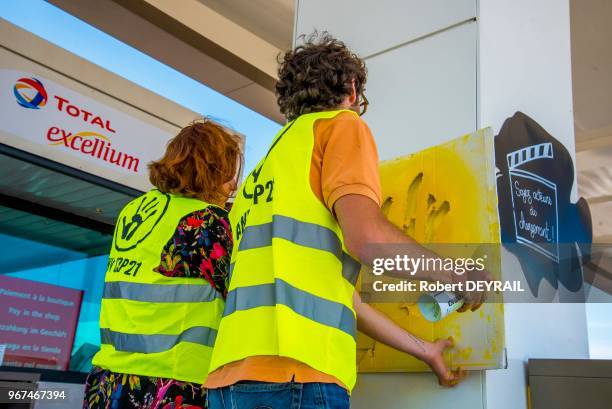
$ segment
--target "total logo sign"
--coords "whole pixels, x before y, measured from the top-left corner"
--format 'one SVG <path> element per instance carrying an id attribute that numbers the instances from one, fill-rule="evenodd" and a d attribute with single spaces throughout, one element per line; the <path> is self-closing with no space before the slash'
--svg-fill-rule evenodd
<path id="1" fill-rule="evenodd" d="M 39 145 L 44 144 L 46 156 L 56 156 L 53 152 L 62 151 L 79 161 L 79 167 L 90 171 L 98 165 L 108 169 L 104 174 L 119 172 L 124 175 L 128 174 L 146 176 L 146 163 L 160 157 L 170 134 L 148 123 L 129 115 L 88 96 L 83 95 L 45 78 L 17 71 L 0 69 L 0 87 L 10 82 L 10 92 L 5 88 L 0 90 L 0 128 L 15 137 L 24 138 Z"/>
<path id="2" fill-rule="evenodd" d="M 22 78 L 17 81 L 14 87 L 13 92 L 19 105 L 25 108 L 38 109 L 41 107 L 46 105 L 48 98 L 46 90 L 41 82 L 37 79 L 32 77 L 33 78 Z"/>
<path id="3" fill-rule="evenodd" d="M 33 77 L 22 77 L 17 80 L 13 89 L 17 104 L 21 107 L 27 109 L 47 109 L 54 110 L 68 117 L 79 119 L 84 130 L 65 129 L 62 125 L 58 124 L 49 126 L 46 133 L 46 138 L 50 146 L 69 149 L 102 161 L 113 164 L 137 174 L 140 163 L 140 159 L 135 155 L 124 152 L 113 146 L 111 137 L 117 134 L 109 118 L 104 117 L 90 109 L 81 106 L 76 102 L 60 95 L 49 95 L 40 79 Z"/>

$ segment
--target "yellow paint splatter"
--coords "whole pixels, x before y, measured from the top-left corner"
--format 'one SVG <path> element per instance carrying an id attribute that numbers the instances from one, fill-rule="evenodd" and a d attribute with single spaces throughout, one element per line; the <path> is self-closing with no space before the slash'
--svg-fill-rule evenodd
<path id="1" fill-rule="evenodd" d="M 382 163 L 380 169 L 383 202 L 382 211 L 393 224 L 421 243 L 500 243 L 495 184 L 495 174 L 491 131 L 487 129 L 468 134 L 444 144 L 404 157 Z M 503 307 L 483 306 L 479 313 L 451 314 L 439 323 L 433 324 L 424 319 L 415 304 L 406 303 L 398 304 L 372 304 L 405 329 L 420 337 L 431 341 L 451 335 L 462 348 L 454 349 L 450 355 L 449 360 L 465 362 L 465 367 L 497 367 L 500 360 L 499 345 L 503 345 Z M 359 368 L 360 372 L 422 371 L 428 368 L 417 359 L 389 348 L 364 336 L 358 336 Z M 450 248 L 445 256 L 452 257 L 471 256 Z M 499 265 L 499 255 L 488 252 L 491 258 L 487 264 Z M 485 340 L 494 337 L 488 345 Z M 500 271 L 491 271 L 495 275 Z"/>
<path id="2" fill-rule="evenodd" d="M 463 361 L 468 361 L 470 358 L 472 354 L 473 348 L 469 347 L 462 349 L 457 352 L 456 356 Z"/>

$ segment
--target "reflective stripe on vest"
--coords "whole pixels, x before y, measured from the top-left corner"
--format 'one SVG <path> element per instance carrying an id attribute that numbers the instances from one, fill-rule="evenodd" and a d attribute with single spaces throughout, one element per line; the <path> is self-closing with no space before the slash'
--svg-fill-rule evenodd
<path id="1" fill-rule="evenodd" d="M 243 233 L 238 250 L 241 251 L 270 246 L 273 238 L 279 238 L 287 240 L 297 245 L 329 252 L 335 255 L 342 263 L 342 276 L 354 286 L 357 280 L 360 268 L 360 264 L 349 255 L 342 250 L 342 244 L 335 232 L 326 227 L 311 223 L 303 222 L 290 217 L 275 214 L 272 218 L 272 222 L 263 224 L 250 226 L 246 227 Z"/>
<path id="2" fill-rule="evenodd" d="M 204 327 L 193 327 L 175 335 L 151 334 L 152 335 L 123 333 L 113 331 L 107 328 L 100 329 L 102 343 L 113 345 L 116 351 L 130 352 L 134 352 L 146 354 L 163 352 L 169 350 L 181 342 L 189 342 L 213 348 L 217 332 L 215 329 Z"/>
<path id="3" fill-rule="evenodd" d="M 284 281 L 277 278 L 274 283 L 264 284 L 246 287 L 239 287 L 229 292 L 226 301 L 226 306 L 224 312 L 224 317 L 232 314 L 238 311 L 267 306 L 273 306 L 279 304 L 287 306 L 296 313 L 323 325 L 339 329 L 355 338 L 355 318 L 353 312 L 342 304 L 327 300 L 296 288 Z"/>
<path id="4" fill-rule="evenodd" d="M 192 284 L 180 284 L 164 285 L 113 281 L 105 283 L 103 295 L 103 299 L 123 299 L 142 302 L 165 303 L 177 303 L 208 302 L 221 297 L 220 293 L 207 283 L 206 285 Z"/>

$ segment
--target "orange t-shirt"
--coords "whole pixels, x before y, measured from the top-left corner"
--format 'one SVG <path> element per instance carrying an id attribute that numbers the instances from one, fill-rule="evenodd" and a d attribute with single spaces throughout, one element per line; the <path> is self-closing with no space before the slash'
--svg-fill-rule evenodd
<path id="1" fill-rule="evenodd" d="M 328 209 L 333 212 L 334 203 L 343 196 L 350 194 L 359 194 L 370 198 L 380 206 L 381 200 L 381 193 L 378 169 L 378 156 L 375 141 L 367 124 L 356 115 L 349 112 L 342 112 L 333 118 L 317 120 L 314 125 L 314 145 L 311 164 L 310 179 L 311 188 L 315 194 Z M 205 384 L 205 388 L 218 388 L 232 385 L 243 380 L 278 383 L 294 381 L 300 383 L 318 382 L 323 383 L 335 383 L 346 389 L 345 385 L 335 377 L 317 370 L 306 364 L 288 357 L 274 356 L 255 356 L 227 364 L 210 374 Z"/>

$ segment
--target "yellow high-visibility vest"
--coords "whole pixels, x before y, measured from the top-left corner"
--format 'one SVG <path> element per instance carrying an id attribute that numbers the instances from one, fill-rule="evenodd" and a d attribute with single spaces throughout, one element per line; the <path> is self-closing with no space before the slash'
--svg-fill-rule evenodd
<path id="1" fill-rule="evenodd" d="M 231 277 L 224 315 L 221 321 L 210 367 L 211 372 L 228 363 L 253 356 L 275 355 L 292 358 L 337 378 L 351 390 L 356 381 L 356 316 L 353 307 L 353 293 L 360 266 L 346 251 L 341 230 L 333 215 L 313 193 L 310 183 L 311 160 L 314 142 L 313 126 L 317 119 L 332 118 L 344 111 L 307 113 L 286 125 L 275 138 L 266 156 L 246 179 L 238 192 L 236 200 L 230 213 L 234 242 L 230 271 Z"/>
<path id="2" fill-rule="evenodd" d="M 153 270 L 160 262 L 163 248 L 173 236 L 181 218 L 195 211 L 204 209 L 210 205 L 200 200 L 162 193 L 154 189 L 128 203 L 120 213 L 116 226 L 106 274 L 100 316 L 101 348 L 94 358 L 92 364 L 115 372 L 173 379 L 189 382 L 203 383 L 207 376 L 210 358 L 224 304 L 222 295 L 205 280 L 199 278 L 167 277 Z"/>

